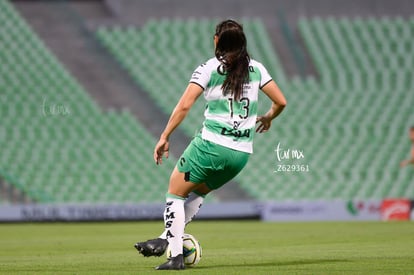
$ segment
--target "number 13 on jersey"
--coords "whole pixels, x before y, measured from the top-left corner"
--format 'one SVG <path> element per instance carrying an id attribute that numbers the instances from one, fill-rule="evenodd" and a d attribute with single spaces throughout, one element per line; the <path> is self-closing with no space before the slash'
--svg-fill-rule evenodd
<path id="1" fill-rule="evenodd" d="M 228 98 L 228 101 L 230 113 L 230 117 L 233 118 L 234 114 L 235 109 L 240 119 L 247 119 L 249 115 L 249 108 L 250 102 L 249 98 L 245 97 L 243 97 L 239 100 L 235 100 L 232 98 Z"/>

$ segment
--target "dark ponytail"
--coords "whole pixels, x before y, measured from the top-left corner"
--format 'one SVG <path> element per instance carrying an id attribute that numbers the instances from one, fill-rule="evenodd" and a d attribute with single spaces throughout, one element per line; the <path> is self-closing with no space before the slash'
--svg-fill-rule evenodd
<path id="1" fill-rule="evenodd" d="M 218 24 L 216 28 L 216 34 L 218 38 L 215 51 L 215 56 L 223 65 L 226 78 L 222 86 L 223 94 L 226 95 L 230 93 L 236 99 L 241 99 L 244 84 L 249 82 L 249 66 L 250 58 L 247 51 L 247 42 L 242 25 L 232 20 L 227 20 Z"/>

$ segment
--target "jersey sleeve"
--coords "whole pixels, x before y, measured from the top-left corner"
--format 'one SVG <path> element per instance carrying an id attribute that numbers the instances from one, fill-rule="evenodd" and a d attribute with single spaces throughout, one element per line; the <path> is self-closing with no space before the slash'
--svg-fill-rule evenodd
<path id="1" fill-rule="evenodd" d="M 260 63 L 259 62 L 258 67 L 260 71 L 261 77 L 259 87 L 261 89 L 263 87 L 272 80 L 272 78 L 265 67 Z"/>
<path id="2" fill-rule="evenodd" d="M 193 73 L 189 82 L 192 83 L 194 83 L 198 85 L 205 90 L 207 87 L 209 80 L 210 76 L 207 70 L 207 65 L 208 64 L 204 63 L 197 67 Z"/>

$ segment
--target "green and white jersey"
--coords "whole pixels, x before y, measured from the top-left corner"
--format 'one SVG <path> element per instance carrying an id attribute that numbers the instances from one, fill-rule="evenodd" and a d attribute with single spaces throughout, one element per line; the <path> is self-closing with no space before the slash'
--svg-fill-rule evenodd
<path id="1" fill-rule="evenodd" d="M 249 66 L 249 83 L 245 84 L 243 93 L 239 100 L 235 100 L 231 95 L 224 96 L 221 88 L 226 76 L 223 72 L 223 66 L 217 58 L 212 58 L 197 68 L 192 75 L 190 82 L 201 86 L 204 90 L 204 96 L 207 101 L 206 109 L 204 114 L 205 118 L 201 134 L 202 138 L 223 146 L 236 150 L 249 153 L 253 153 L 253 140 L 257 115 L 257 111 L 258 91 L 272 79 L 263 65 L 255 60 L 251 60 Z"/>

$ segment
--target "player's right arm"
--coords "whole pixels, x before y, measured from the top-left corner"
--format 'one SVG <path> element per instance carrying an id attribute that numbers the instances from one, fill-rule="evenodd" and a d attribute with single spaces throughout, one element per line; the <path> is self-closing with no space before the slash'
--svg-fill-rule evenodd
<path id="1" fill-rule="evenodd" d="M 261 133 L 265 132 L 271 127 L 271 123 L 273 119 L 277 117 L 283 110 L 287 104 L 286 98 L 284 96 L 282 92 L 275 82 L 271 80 L 260 89 L 271 99 L 272 103 L 271 107 L 265 115 L 257 117 L 257 122 L 260 123 L 255 132 Z"/>
<path id="2" fill-rule="evenodd" d="M 412 165 L 414 165 L 414 145 L 411 150 L 411 158 L 406 160 L 403 160 L 400 164 L 401 167 L 404 167 L 411 164 Z"/>

